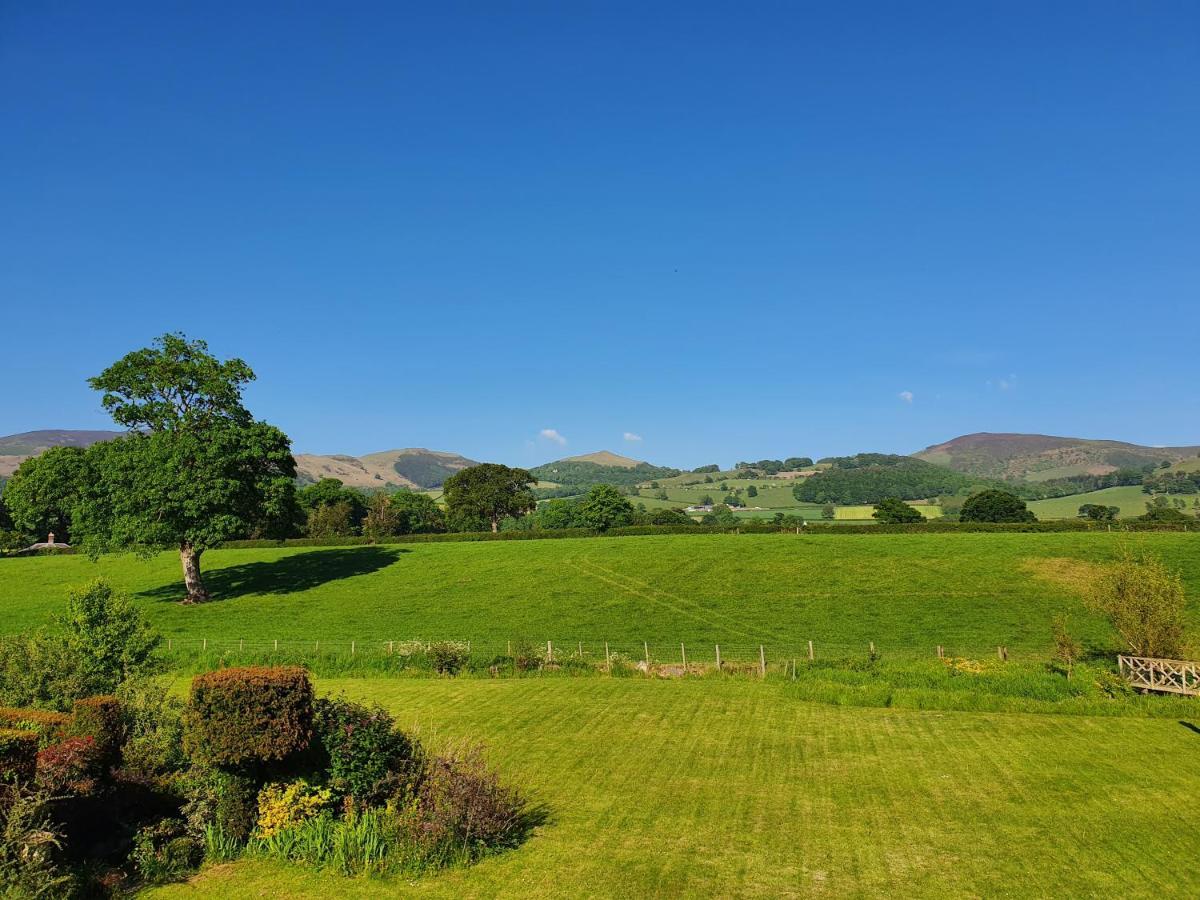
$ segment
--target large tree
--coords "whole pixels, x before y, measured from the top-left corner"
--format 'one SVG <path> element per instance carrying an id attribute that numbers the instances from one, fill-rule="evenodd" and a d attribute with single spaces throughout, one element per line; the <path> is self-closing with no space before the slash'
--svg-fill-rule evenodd
<path id="1" fill-rule="evenodd" d="M 995 489 L 982 491 L 971 495 L 963 504 L 960 515 L 960 521 L 965 522 L 994 523 L 1024 523 L 1037 521 L 1035 514 L 1027 508 L 1025 501 L 1008 491 Z"/>
<path id="2" fill-rule="evenodd" d="M 91 387 L 103 392 L 102 403 L 117 423 L 132 430 L 127 436 L 91 447 L 99 487 L 82 500 L 74 527 L 90 549 L 153 550 L 172 545 L 179 550 L 189 604 L 210 599 L 199 572 L 202 552 L 226 540 L 262 529 L 264 522 L 286 522 L 294 502 L 295 464 L 286 435 L 266 422 L 255 421 L 242 402 L 242 388 L 256 376 L 242 359 L 218 360 L 201 340 L 189 340 L 181 334 L 165 334 L 150 347 L 130 353 L 90 380 Z"/>
<path id="3" fill-rule="evenodd" d="M 882 524 L 910 524 L 924 521 L 923 515 L 915 508 L 894 497 L 888 497 L 880 501 L 875 507 L 873 517 Z"/>
<path id="4" fill-rule="evenodd" d="M 632 522 L 634 511 L 632 504 L 613 486 L 606 484 L 599 484 L 592 487 L 579 506 L 580 518 L 586 526 L 605 532 L 608 528 L 628 525 Z"/>
<path id="5" fill-rule="evenodd" d="M 469 528 L 479 524 L 490 524 L 492 532 L 498 532 L 500 521 L 510 516 L 520 516 L 536 508 L 536 499 L 529 487 L 535 480 L 528 470 L 489 463 L 485 463 L 463 469 L 448 478 L 443 485 L 443 497 L 450 520 L 459 528 Z"/>
<path id="6" fill-rule="evenodd" d="M 15 527 L 24 533 L 39 540 L 45 540 L 48 533 L 53 532 L 57 539 L 65 542 L 71 539 L 75 509 L 81 496 L 94 485 L 96 477 L 91 465 L 89 452 L 77 447 L 64 446 L 51 448 L 40 455 L 24 460 L 6 485 L 4 497 Z"/>

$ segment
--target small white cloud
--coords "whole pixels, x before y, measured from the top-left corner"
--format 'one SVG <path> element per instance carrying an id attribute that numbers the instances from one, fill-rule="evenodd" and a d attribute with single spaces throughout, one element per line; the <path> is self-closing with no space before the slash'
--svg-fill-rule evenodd
<path id="1" fill-rule="evenodd" d="M 914 401 L 914 396 L 913 392 L 905 390 L 906 391 L 901 391 L 898 395 L 899 398 L 906 403 L 910 404 Z"/>
<path id="2" fill-rule="evenodd" d="M 624 440 L 628 442 L 641 442 L 643 439 L 641 435 L 632 432 L 626 431 L 623 435 Z"/>
<path id="3" fill-rule="evenodd" d="M 567 443 L 567 439 L 555 429 L 551 428 L 541 429 L 540 434 L 541 438 L 552 441 L 564 447 Z"/>

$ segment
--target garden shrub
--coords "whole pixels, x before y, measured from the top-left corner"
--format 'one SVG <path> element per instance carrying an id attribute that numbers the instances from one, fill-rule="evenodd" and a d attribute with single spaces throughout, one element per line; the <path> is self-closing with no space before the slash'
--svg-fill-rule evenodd
<path id="1" fill-rule="evenodd" d="M 143 781 L 163 778 L 184 769 L 187 762 L 182 746 L 182 703 L 170 694 L 165 686 L 153 680 L 146 679 L 126 682 L 117 691 L 122 713 L 125 740 L 122 752 L 122 770 L 126 776 Z"/>
<path id="2" fill-rule="evenodd" d="M 358 806 L 382 802 L 414 768 L 415 745 L 408 737 L 396 729 L 391 715 L 378 706 L 371 708 L 341 698 L 323 699 L 314 703 L 314 729 L 327 763 L 330 787 L 340 796 L 349 798 Z"/>
<path id="3" fill-rule="evenodd" d="M 188 833 L 185 820 L 168 817 L 138 831 L 134 839 L 134 846 L 129 858 L 143 884 L 164 884 L 185 880 L 203 860 L 204 847 L 202 842 Z"/>
<path id="4" fill-rule="evenodd" d="M 243 845 L 249 837 L 257 819 L 257 785 L 253 780 L 244 775 L 212 768 L 195 767 L 183 777 L 181 786 L 187 799 L 182 809 L 190 836 L 204 840 L 210 849 L 215 844 Z M 228 853 L 221 853 L 222 858 L 228 858 Z"/>
<path id="5" fill-rule="evenodd" d="M 27 792 L 14 786 L 0 787 L 0 896 L 10 898 L 63 897 L 69 894 L 71 878 L 57 869 L 56 858 L 61 846 L 61 838 L 49 813 L 49 800 L 44 794 Z"/>
<path id="6" fill-rule="evenodd" d="M 193 681 L 189 701 L 184 717 L 184 748 L 192 760 L 214 766 L 240 767 L 280 761 L 308 747 L 312 732 L 313 689 L 306 670 L 299 667 L 247 667 L 226 669 L 197 676 Z"/>
<path id="7" fill-rule="evenodd" d="M 314 788 L 302 779 L 286 784 L 270 783 L 260 791 L 257 798 L 257 835 L 268 839 L 281 831 L 301 824 L 317 815 L 329 806 L 333 796 L 331 790 Z"/>
<path id="8" fill-rule="evenodd" d="M 469 652 L 467 643 L 455 641 L 434 641 L 427 646 L 427 654 L 434 670 L 440 674 L 454 675 L 459 673 L 465 666 L 469 658 Z"/>
<path id="9" fill-rule="evenodd" d="M 44 747 L 61 739 L 70 720 L 68 715 L 61 713 L 35 709 L 6 708 L 0 708 L 0 727 L 21 731 L 29 731 L 37 733 L 40 747 Z"/>
<path id="10" fill-rule="evenodd" d="M 399 823 L 406 837 L 427 860 L 453 861 L 457 858 L 475 858 L 489 851 L 515 845 L 522 837 L 530 818 L 527 803 L 518 791 L 501 784 L 496 773 L 488 768 L 483 758 L 481 748 L 475 745 L 464 745 L 427 761 L 415 792 L 406 799 L 400 797 Z"/>
<path id="11" fill-rule="evenodd" d="M 52 794 L 72 794 L 86 796 L 96 793 L 106 768 L 106 752 L 91 736 L 74 736 L 45 748 L 37 754 L 37 784 Z"/>
<path id="12" fill-rule="evenodd" d="M 11 729 L 0 729 L 0 783 L 27 783 L 33 780 L 36 772 L 39 740 L 37 732 Z"/>
<path id="13" fill-rule="evenodd" d="M 124 722 L 120 702 L 113 696 L 104 695 L 76 700 L 73 709 L 73 715 L 66 732 L 72 737 L 89 737 L 94 741 L 95 751 L 106 766 L 116 765 L 119 760 L 124 739 Z"/>

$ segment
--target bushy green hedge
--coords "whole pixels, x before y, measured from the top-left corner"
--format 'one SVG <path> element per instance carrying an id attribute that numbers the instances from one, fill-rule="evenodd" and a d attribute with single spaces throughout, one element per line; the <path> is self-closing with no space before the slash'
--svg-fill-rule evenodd
<path id="1" fill-rule="evenodd" d="M 69 735 L 77 737 L 90 737 L 94 742 L 98 754 L 107 765 L 115 765 L 119 760 L 121 748 L 124 742 L 124 720 L 120 702 L 114 696 L 95 696 L 74 701 L 73 715 L 67 729 Z"/>
<path id="2" fill-rule="evenodd" d="M 232 668 L 200 675 L 194 678 L 184 720 L 184 748 L 194 761 L 208 765 L 235 768 L 279 761 L 307 748 L 312 734 L 313 689 L 305 668 L 287 666 Z"/>
<path id="3" fill-rule="evenodd" d="M 62 738 L 71 718 L 63 713 L 35 709 L 2 707 L 0 711 L 0 727 L 21 731 L 32 731 L 38 735 L 39 743 L 43 747 Z"/>
<path id="4" fill-rule="evenodd" d="M 38 733 L 31 731 L 23 731 L 12 729 L 0 729 L 0 783 L 11 783 L 15 782 L 26 783 L 32 782 L 36 773 L 39 744 Z"/>

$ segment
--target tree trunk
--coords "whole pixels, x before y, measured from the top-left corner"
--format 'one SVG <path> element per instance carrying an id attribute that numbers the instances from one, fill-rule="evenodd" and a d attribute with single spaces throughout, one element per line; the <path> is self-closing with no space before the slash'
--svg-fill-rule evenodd
<path id="1" fill-rule="evenodd" d="M 191 604 L 207 602 L 210 597 L 202 582 L 200 571 L 200 560 L 202 551 L 195 549 L 189 542 L 185 541 L 180 543 L 180 554 L 187 596 L 185 603 Z"/>
<path id="2" fill-rule="evenodd" d="M 493 533 L 498 533 L 499 518 L 495 517 L 491 517 L 491 529 Z"/>

